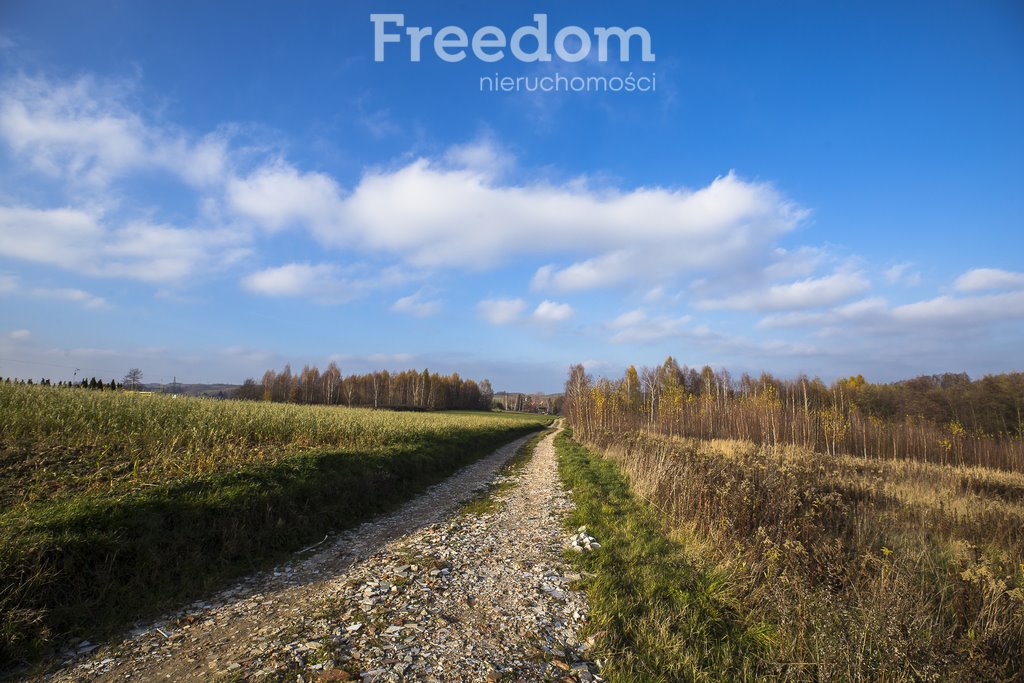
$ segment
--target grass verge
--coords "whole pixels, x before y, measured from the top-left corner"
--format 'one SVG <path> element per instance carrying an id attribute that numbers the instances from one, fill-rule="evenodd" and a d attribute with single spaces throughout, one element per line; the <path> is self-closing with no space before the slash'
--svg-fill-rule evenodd
<path id="1" fill-rule="evenodd" d="M 668 538 L 656 511 L 634 496 L 616 465 L 574 442 L 568 429 L 555 439 L 560 475 L 570 489 L 577 508 L 568 521 L 572 527 L 585 525 L 601 544 L 601 549 L 572 557 L 577 568 L 586 573 L 585 587 L 591 609 L 591 630 L 596 639 L 597 658 L 604 660 L 604 673 L 610 682 L 755 680 L 767 672 L 764 657 L 771 645 L 771 629 L 761 624 L 749 623 L 735 606 L 725 575 L 690 562 L 681 546 Z"/>

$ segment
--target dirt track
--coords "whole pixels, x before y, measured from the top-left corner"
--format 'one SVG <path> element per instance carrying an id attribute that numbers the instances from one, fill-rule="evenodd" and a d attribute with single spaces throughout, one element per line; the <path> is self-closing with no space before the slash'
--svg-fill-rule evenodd
<path id="1" fill-rule="evenodd" d="M 551 434 L 540 443 L 526 467 L 508 476 L 499 471 L 525 440 L 513 442 L 430 489 L 395 512 L 342 535 L 288 566 L 251 577 L 228 591 L 138 630 L 121 642 L 100 647 L 45 677 L 54 681 L 190 680 L 363 681 L 601 680 L 595 665 L 587 661 L 578 634 L 587 617 L 584 595 L 573 587 L 580 577 L 567 568 L 561 557 L 569 534 L 561 522 L 571 504 L 558 479 Z M 460 504 L 489 483 L 504 479 L 510 482 L 493 510 L 474 514 L 460 511 Z"/>

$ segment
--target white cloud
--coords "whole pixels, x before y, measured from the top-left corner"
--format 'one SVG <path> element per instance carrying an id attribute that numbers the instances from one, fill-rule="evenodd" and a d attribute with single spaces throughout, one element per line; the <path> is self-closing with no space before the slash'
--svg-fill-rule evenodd
<path id="1" fill-rule="evenodd" d="M 423 318 L 432 316 L 439 312 L 441 308 L 441 302 L 427 298 L 421 290 L 413 294 L 400 298 L 393 303 L 391 310 Z"/>
<path id="2" fill-rule="evenodd" d="M 136 83 L 104 81 L 89 76 L 68 80 L 18 76 L 0 83 L 0 135 L 16 156 L 35 169 L 67 181 L 70 187 L 102 187 L 143 170 L 162 170 L 199 191 L 201 225 L 240 225 L 232 230 L 179 228 L 154 221 L 115 217 L 100 209 L 7 207 L 0 221 L 0 236 L 18 235 L 0 246 L 0 253 L 89 274 L 100 274 L 159 282 L 180 282 L 200 270 L 240 260 L 251 241 L 250 229 L 304 231 L 324 246 L 386 255 L 409 269 L 466 268 L 484 270 L 523 256 L 543 255 L 549 263 L 538 270 L 532 282 L 537 289 L 566 291 L 640 283 L 647 287 L 662 285 L 689 271 L 734 270 L 769 258 L 774 240 L 796 227 L 807 213 L 766 183 L 745 181 L 731 172 L 700 188 L 670 187 L 594 188 L 586 177 L 559 184 L 536 178 L 505 179 L 517 170 L 515 157 L 489 136 L 453 147 L 433 158 L 419 158 L 401 166 L 368 170 L 352 188 L 344 188 L 329 174 L 304 171 L 279 158 L 256 160 L 255 170 L 238 176 L 235 160 L 246 156 L 231 147 L 227 134 L 192 135 L 138 108 Z M 111 192 L 90 198 L 93 207 L 121 203 L 122 196 Z"/>
<path id="3" fill-rule="evenodd" d="M 127 212 L 112 214 L 124 201 L 122 194 L 106 188 L 109 183 L 145 171 L 162 171 L 199 191 L 218 189 L 230 175 L 228 140 L 219 134 L 197 136 L 149 119 L 133 109 L 136 85 L 129 82 L 102 81 L 88 76 L 66 81 L 18 76 L 0 82 L 0 138 L 24 165 L 63 180 L 73 196 L 85 197 L 86 205 L 47 208 L 0 206 L 0 255 L 55 266 L 83 274 L 181 285 L 191 277 L 232 265 L 248 254 L 249 235 L 239 230 L 221 227 L 222 221 L 202 218 L 217 213 L 217 200 L 212 196 L 199 197 L 200 217 L 192 221 L 197 227 L 182 228 L 152 219 L 153 207 L 140 208 L 134 218 Z"/>
<path id="4" fill-rule="evenodd" d="M 609 323 L 609 327 L 616 329 L 620 329 L 625 328 L 639 324 L 647 319 L 647 314 L 641 309 L 634 309 L 620 315 Z"/>
<path id="5" fill-rule="evenodd" d="M 0 254 L 10 257 L 68 267 L 80 264 L 84 267 L 92 267 L 87 261 L 94 255 L 95 247 L 104 237 L 104 231 L 94 216 L 84 211 L 69 209 L 40 210 L 17 207 L 0 207 Z"/>
<path id="6" fill-rule="evenodd" d="M 914 265 L 911 263 L 899 263 L 885 270 L 883 274 L 887 282 L 891 284 L 903 284 L 907 286 L 917 286 L 921 281 L 920 273 L 916 272 L 910 272 L 910 268 Z"/>
<path id="7" fill-rule="evenodd" d="M 489 323 L 496 325 L 508 324 L 519 320 L 526 306 L 525 302 L 521 299 L 488 299 L 480 301 L 477 305 L 477 310 L 480 316 Z"/>
<path id="8" fill-rule="evenodd" d="M 26 329 L 17 329 L 19 330 L 14 330 L 8 333 L 8 338 L 17 341 L 21 341 L 31 339 L 32 335 L 30 331 Z"/>
<path id="9" fill-rule="evenodd" d="M 491 139 L 482 139 L 473 142 L 453 146 L 444 153 L 444 160 L 452 167 L 476 172 L 487 178 L 492 179 L 498 178 L 515 166 L 515 158 Z"/>
<path id="10" fill-rule="evenodd" d="M 292 263 L 252 273 L 242 278 L 242 287 L 251 292 L 272 297 L 308 297 L 321 304 L 336 304 L 345 303 L 361 296 L 374 285 L 370 281 L 354 277 L 338 266 L 331 264 Z"/>
<path id="11" fill-rule="evenodd" d="M 93 309 L 105 308 L 109 306 L 106 300 L 81 289 L 69 288 L 51 288 L 37 287 L 29 290 L 25 293 L 37 298 L 68 301 L 81 304 L 85 307 Z M 18 292 L 22 290 L 19 280 L 16 276 L 5 275 L 0 277 L 0 294 L 8 294 Z"/>
<path id="12" fill-rule="evenodd" d="M 1001 294 L 963 297 L 942 296 L 893 308 L 891 314 L 896 321 L 910 325 L 920 325 L 936 327 L 958 327 L 987 324 L 1016 319 L 1024 318 L 1024 291 L 1019 291 Z"/>
<path id="13" fill-rule="evenodd" d="M 688 315 L 678 316 L 662 315 L 651 318 L 644 312 L 640 310 L 634 310 L 621 315 L 607 325 L 615 331 L 609 340 L 616 344 L 639 343 L 649 343 L 683 335 L 687 332 L 686 325 L 692 321 L 692 316 Z"/>
<path id="14" fill-rule="evenodd" d="M 809 313 L 794 313 L 765 317 L 759 323 L 759 327 L 808 327 L 837 326 L 841 329 L 855 330 L 859 334 L 883 332 L 915 334 L 924 329 L 983 334 L 994 325 L 1024 319 L 1024 290 L 999 294 L 954 297 L 946 295 L 907 304 L 892 306 L 884 299 L 875 297 L 854 302 L 829 311 Z"/>
<path id="15" fill-rule="evenodd" d="M 577 291 L 613 286 L 631 279 L 633 274 L 643 272 L 640 262 L 645 256 L 637 250 L 627 249 L 608 253 L 601 256 L 574 263 L 560 270 L 551 264 L 540 267 L 536 272 L 531 282 L 531 288 L 538 290 Z M 651 265 L 653 270 L 660 270 L 660 266 Z"/>
<path id="16" fill-rule="evenodd" d="M 16 154 L 41 172 L 101 186 L 118 177 L 139 169 L 162 169 L 192 185 L 203 186 L 223 181 L 228 164 L 225 140 L 213 134 L 196 139 L 170 127 L 150 123 L 128 106 L 133 88 L 131 84 L 98 81 L 88 76 L 65 82 L 21 76 L 0 83 L 0 135 Z"/>
<path id="17" fill-rule="evenodd" d="M 793 228 L 806 213 L 786 200 L 767 184 L 745 182 L 730 172 L 704 188 L 639 188 L 629 191 L 593 190 L 578 182 L 560 186 L 540 181 L 502 184 L 494 180 L 494 166 L 506 154 L 480 143 L 448 152 L 464 164 L 458 167 L 421 158 L 396 170 L 369 170 L 348 195 L 329 177 L 276 163 L 257 170 L 247 177 L 228 183 L 229 205 L 241 215 L 270 230 L 299 225 L 325 245 L 357 248 L 394 255 L 418 267 L 453 267 L 488 268 L 522 254 L 592 254 L 565 267 L 553 263 L 539 271 L 534 283 L 537 287 L 570 290 L 619 284 L 630 280 L 670 275 L 689 269 L 727 266 L 733 259 L 757 253 L 775 238 Z"/>
<path id="18" fill-rule="evenodd" d="M 219 269 L 237 262 L 249 253 L 245 245 L 249 237 L 236 231 L 223 229 L 187 229 L 164 225 L 137 222 L 114 228 L 106 226 L 100 214 L 78 209 L 38 209 L 22 207 L 0 207 L 0 255 L 57 266 L 71 271 L 95 276 L 122 277 L 150 282 L 181 282 L 195 274 Z"/>
<path id="19" fill-rule="evenodd" d="M 824 249 L 805 246 L 795 250 L 788 250 L 781 248 L 774 249 L 771 254 L 772 262 L 764 268 L 764 276 L 770 281 L 774 281 L 810 277 L 827 258 L 828 254 Z"/>
<path id="20" fill-rule="evenodd" d="M 754 289 L 720 299 L 707 299 L 698 303 L 698 307 L 705 309 L 765 310 L 805 309 L 833 305 L 863 292 L 869 288 L 870 282 L 859 272 L 840 272 L 829 276 L 806 279 L 792 283 L 771 285 L 765 288 Z"/>
<path id="21" fill-rule="evenodd" d="M 563 303 L 559 303 L 549 300 L 544 300 L 539 304 L 531 315 L 531 319 L 540 323 L 555 323 L 564 321 L 571 317 L 575 313 L 569 304 Z"/>
<path id="22" fill-rule="evenodd" d="M 108 302 L 103 298 L 80 289 L 70 288 L 36 288 L 31 291 L 33 296 L 40 298 L 67 301 L 82 304 L 85 308 L 94 309 L 98 309 L 105 308 L 109 306 Z"/>
<path id="23" fill-rule="evenodd" d="M 344 232 L 342 190 L 333 179 L 322 173 L 301 173 L 292 166 L 279 162 L 259 168 L 248 177 L 231 179 L 227 187 L 227 200 L 230 206 L 241 215 L 254 221 L 265 229 L 273 231 L 295 226 L 308 228 L 318 233 L 340 236 Z"/>
<path id="24" fill-rule="evenodd" d="M 794 312 L 764 316 L 758 323 L 758 327 L 765 328 L 798 327 L 833 325 L 845 321 L 877 319 L 888 315 L 889 305 L 885 298 L 873 297 L 852 302 L 828 311 L 804 312 Z"/>
<path id="25" fill-rule="evenodd" d="M 1024 273 L 1007 271 L 999 269 L 987 268 L 978 268 L 966 272 L 958 277 L 954 284 L 955 288 L 960 291 L 968 292 L 998 289 L 1011 289 L 1024 287 Z"/>
<path id="26" fill-rule="evenodd" d="M 653 303 L 659 301 L 665 297 L 666 291 L 664 286 L 659 285 L 649 289 L 644 293 L 643 298 L 644 302 Z"/>

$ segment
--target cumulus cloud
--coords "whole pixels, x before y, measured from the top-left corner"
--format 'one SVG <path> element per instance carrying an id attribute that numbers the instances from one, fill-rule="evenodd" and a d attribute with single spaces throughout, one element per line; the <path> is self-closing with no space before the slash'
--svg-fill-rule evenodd
<path id="1" fill-rule="evenodd" d="M 234 178 L 228 182 L 226 191 L 228 204 L 242 216 L 253 220 L 256 224 L 269 231 L 276 231 L 289 227 L 309 228 L 318 234 L 339 236 L 344 232 L 342 192 L 337 183 L 327 175 L 313 172 L 302 173 L 292 166 L 281 162 L 276 162 L 256 170 L 245 178 Z"/>
<path id="2" fill-rule="evenodd" d="M 56 266 L 75 272 L 96 276 L 122 277 L 150 282 L 179 282 L 198 273 L 217 269 L 235 263 L 248 254 L 245 237 L 232 229 L 188 229 L 158 224 L 135 222 L 116 227 L 106 225 L 101 214 L 79 209 L 38 209 L 23 207 L 0 207 L 0 255 Z"/>
<path id="3" fill-rule="evenodd" d="M 213 134 L 198 138 L 187 135 L 169 126 L 148 122 L 128 105 L 132 90 L 131 84 L 99 81 L 87 75 L 68 82 L 22 76 L 0 83 L 0 136 L 20 158 L 25 159 L 39 172 L 103 186 L 115 178 L 139 169 L 160 169 L 171 173 L 189 184 L 200 186 L 218 182 L 224 178 L 227 166 L 226 140 Z"/>
<path id="4" fill-rule="evenodd" d="M 398 312 L 405 313 L 418 317 L 424 318 L 432 316 L 439 312 L 441 308 L 441 302 L 427 297 L 422 290 L 412 294 L 398 299 L 391 305 L 391 310 Z"/>
<path id="5" fill-rule="evenodd" d="M 556 185 L 541 181 L 502 184 L 495 179 L 493 168 L 502 154 L 481 143 L 449 153 L 447 163 L 421 158 L 395 170 L 369 170 L 348 195 L 329 177 L 276 163 L 229 184 L 229 205 L 239 214 L 272 231 L 290 225 L 302 227 L 325 245 L 357 248 L 390 254 L 417 266 L 487 268 L 524 254 L 573 254 L 591 252 L 592 256 L 564 266 L 553 263 L 538 271 L 534 286 L 562 290 L 583 289 L 617 284 L 654 273 L 665 275 L 688 269 L 721 266 L 738 257 L 745 257 L 794 227 L 806 213 L 766 184 L 747 182 L 730 173 L 701 188 L 638 188 L 626 191 L 589 189 L 579 183 Z M 452 156 L 462 163 L 453 167 Z"/>
<path id="6" fill-rule="evenodd" d="M 17 341 L 22 341 L 30 339 L 32 335 L 30 331 L 26 329 L 17 329 L 19 330 L 14 330 L 8 333 L 7 337 L 12 340 Z"/>
<path id="7" fill-rule="evenodd" d="M 1024 273 L 1007 271 L 999 269 L 987 268 L 980 268 L 970 270 L 959 276 L 953 285 L 958 291 L 970 292 L 988 290 L 1024 288 Z"/>
<path id="8" fill-rule="evenodd" d="M 344 187 L 330 174 L 302 169 L 275 155 L 260 161 L 233 149 L 227 134 L 190 134 L 139 108 L 136 83 L 103 81 L 87 76 L 69 80 L 17 76 L 0 83 L 0 137 L 26 165 L 76 186 L 104 187 L 141 170 L 163 170 L 201 193 L 197 202 L 219 218 L 207 229 L 174 227 L 148 217 L 142 221 L 105 215 L 97 209 L 4 207 L 0 231 L 18 230 L 18 240 L 4 240 L 0 253 L 90 274 L 104 274 L 158 282 L 182 281 L 212 264 L 237 263 L 253 240 L 251 230 L 305 232 L 324 247 L 360 251 L 410 268 L 486 270 L 522 257 L 542 258 L 532 282 L 536 290 L 571 291 L 640 283 L 646 287 L 662 285 L 692 271 L 735 270 L 749 263 L 771 260 L 775 241 L 800 223 L 807 212 L 766 183 L 747 181 L 730 172 L 701 187 L 594 187 L 586 177 L 560 183 L 518 174 L 514 155 L 487 136 L 399 166 L 368 169 L 352 187 Z M 116 194 L 106 193 L 108 204 L 124 201 Z M 241 156 L 251 163 L 239 173 Z M 89 261 L 106 260 L 102 269 Z"/>
<path id="9" fill-rule="evenodd" d="M 544 300 L 539 304 L 531 315 L 531 319 L 536 322 L 543 323 L 555 323 L 564 321 L 571 317 L 575 313 L 569 304 L 556 302 L 549 300 Z"/>
<path id="10" fill-rule="evenodd" d="M 515 299 L 487 299 L 480 301 L 477 305 L 477 310 L 480 316 L 489 323 L 496 325 L 510 324 L 519 320 L 526 306 L 525 301 L 516 297 Z"/>
<path id="11" fill-rule="evenodd" d="M 248 254 L 248 234 L 199 217 L 187 229 L 154 219 L 152 207 L 136 208 L 136 218 L 127 210 L 114 215 L 111 211 L 125 202 L 121 195 L 106 187 L 115 180 L 134 176 L 140 171 L 160 171 L 200 192 L 218 191 L 230 174 L 228 139 L 216 134 L 197 136 L 155 121 L 134 110 L 134 83 L 103 81 L 87 76 L 66 81 L 20 76 L 0 81 L 0 139 L 26 167 L 62 180 L 81 197 L 83 188 L 89 192 L 86 205 L 45 208 L 12 205 L 0 207 L 0 255 L 51 265 L 91 276 L 119 277 L 164 284 L 180 284 L 199 273 L 214 271 L 233 264 Z M 207 195 L 197 202 L 208 209 L 218 202 Z"/>
<path id="12" fill-rule="evenodd" d="M 777 310 L 817 308 L 836 304 L 866 291 L 870 286 L 869 281 L 859 272 L 840 272 L 829 276 L 810 278 L 791 283 L 771 285 L 765 288 L 753 289 L 720 299 L 707 299 L 697 303 L 701 309 Z"/>

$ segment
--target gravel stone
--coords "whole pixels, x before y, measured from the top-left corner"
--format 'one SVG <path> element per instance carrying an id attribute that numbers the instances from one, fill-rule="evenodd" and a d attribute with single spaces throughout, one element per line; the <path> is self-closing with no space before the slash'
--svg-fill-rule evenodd
<path id="1" fill-rule="evenodd" d="M 366 523 L 286 565 L 249 577 L 230 589 L 149 624 L 139 624 L 121 642 L 99 646 L 83 641 L 63 652 L 64 666 L 43 675 L 45 681 L 241 680 L 246 681 L 536 681 L 559 680 L 601 681 L 599 666 L 584 656 L 589 646 L 579 636 L 590 612 L 576 574 L 563 560 L 563 551 L 595 552 L 601 545 L 582 527 L 568 539 L 561 525 L 572 504 L 558 477 L 551 434 L 539 443 L 527 466 L 510 474 L 499 471 L 528 437 L 509 444 L 430 489 L 395 512 Z M 502 488 L 491 511 L 474 514 L 460 512 L 459 503 L 497 483 L 512 484 Z"/>

